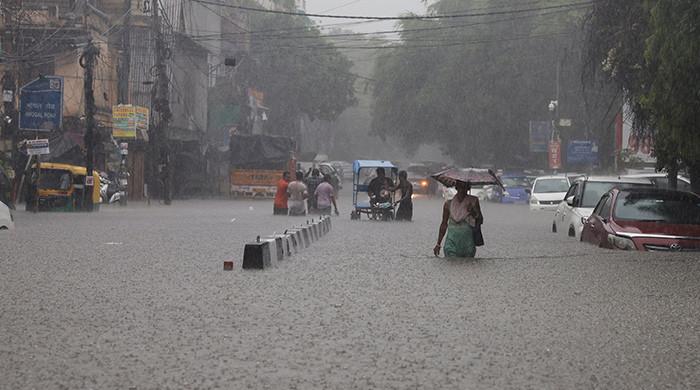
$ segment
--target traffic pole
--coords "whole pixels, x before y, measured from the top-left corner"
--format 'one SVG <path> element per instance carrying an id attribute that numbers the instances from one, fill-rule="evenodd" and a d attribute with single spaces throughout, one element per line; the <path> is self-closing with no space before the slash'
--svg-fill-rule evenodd
<path id="1" fill-rule="evenodd" d="M 93 174 L 94 168 L 94 149 L 95 105 L 93 85 L 94 71 L 97 56 L 99 55 L 99 50 L 90 40 L 80 58 L 79 63 L 84 70 L 84 85 L 85 107 L 86 129 L 84 140 L 86 151 L 86 172 L 83 196 L 83 204 L 86 211 L 91 212 L 94 208 L 93 200 L 94 180 Z"/>

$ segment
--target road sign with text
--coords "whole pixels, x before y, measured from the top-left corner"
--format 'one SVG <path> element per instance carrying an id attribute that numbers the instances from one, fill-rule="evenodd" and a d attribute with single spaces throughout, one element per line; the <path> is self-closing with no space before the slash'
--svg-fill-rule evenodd
<path id="1" fill-rule="evenodd" d="M 23 130 L 39 131 L 43 131 L 47 132 L 56 130 L 60 128 L 62 124 L 63 115 L 63 78 L 58 76 L 43 76 L 23 86 L 20 90 L 19 128 Z"/>

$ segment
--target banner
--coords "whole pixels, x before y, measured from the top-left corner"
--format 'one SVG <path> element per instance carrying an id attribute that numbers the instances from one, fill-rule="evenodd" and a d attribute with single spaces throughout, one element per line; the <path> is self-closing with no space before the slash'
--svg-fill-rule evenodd
<path id="1" fill-rule="evenodd" d="M 548 149 L 548 153 L 549 167 L 551 169 L 561 169 L 561 141 L 557 140 L 549 141 Z"/>

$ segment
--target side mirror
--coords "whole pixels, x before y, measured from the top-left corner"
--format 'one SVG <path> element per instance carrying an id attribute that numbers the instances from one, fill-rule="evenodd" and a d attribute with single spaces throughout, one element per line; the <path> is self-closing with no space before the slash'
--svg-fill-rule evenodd
<path id="1" fill-rule="evenodd" d="M 532 192 L 531 189 L 525 189 L 525 192 L 529 195 L 531 195 Z"/>
<path id="2" fill-rule="evenodd" d="M 574 206 L 574 201 L 575 197 L 573 196 L 571 196 L 565 199 L 565 200 L 567 204 L 568 205 L 572 207 Z"/>
<path id="3" fill-rule="evenodd" d="M 589 220 L 589 218 L 587 217 L 581 217 L 581 221 L 583 225 L 584 225 L 588 224 Z"/>

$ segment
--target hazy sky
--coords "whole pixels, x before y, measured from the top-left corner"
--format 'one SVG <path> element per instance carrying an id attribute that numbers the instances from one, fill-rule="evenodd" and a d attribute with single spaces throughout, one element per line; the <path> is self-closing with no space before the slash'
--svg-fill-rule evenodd
<path id="1" fill-rule="evenodd" d="M 408 11 L 420 14 L 425 13 L 425 8 L 423 4 L 420 0 L 313 0 L 307 0 L 307 13 L 316 13 L 351 15 L 397 16 Z M 338 26 L 345 28 L 361 32 L 371 32 L 392 29 L 395 25 L 395 21 L 381 21 L 383 22 L 361 23 Z M 317 19 L 322 25 L 352 22 L 353 21 L 334 19 Z"/>

